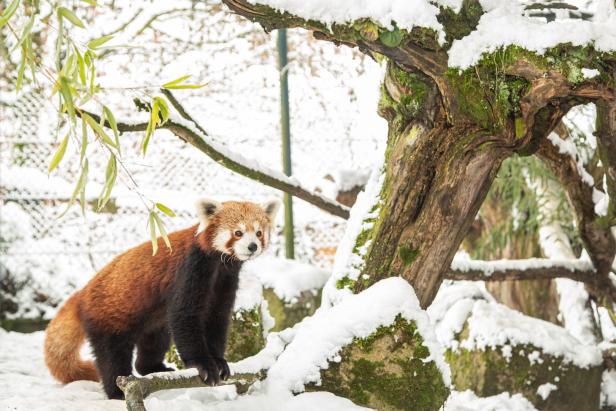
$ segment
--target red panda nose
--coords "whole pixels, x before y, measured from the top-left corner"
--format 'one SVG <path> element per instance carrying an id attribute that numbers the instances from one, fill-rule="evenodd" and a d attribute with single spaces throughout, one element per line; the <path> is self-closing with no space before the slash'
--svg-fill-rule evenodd
<path id="1" fill-rule="evenodd" d="M 249 251 L 254 252 L 256 251 L 258 247 L 256 243 L 253 242 L 249 244 L 247 248 L 248 248 Z"/>

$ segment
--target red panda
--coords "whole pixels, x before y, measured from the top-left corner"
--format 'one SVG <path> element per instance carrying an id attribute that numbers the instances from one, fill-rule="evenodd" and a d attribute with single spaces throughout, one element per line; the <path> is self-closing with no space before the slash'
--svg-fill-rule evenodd
<path id="1" fill-rule="evenodd" d="M 158 238 L 160 252 L 152 256 L 151 243 L 144 243 L 118 256 L 96 274 L 84 287 L 69 298 L 47 328 L 45 343 L 45 361 L 52 375 L 62 383 L 83 379 L 96 381 L 101 380 L 108 398 L 122 398 L 123 394 L 115 384 L 117 376 L 131 374 L 133 348 L 137 347 L 136 369 L 141 375 L 168 370 L 162 362 L 172 337 L 181 358 L 187 367 L 195 367 L 207 384 L 214 385 L 227 378 L 230 373 L 224 355 L 228 328 L 238 283 L 238 274 L 243 262 L 256 257 L 267 248 L 274 217 L 279 207 L 278 201 L 270 201 L 262 206 L 251 202 L 219 202 L 201 199 L 197 204 L 200 221 L 199 225 L 168 234 L 172 249 L 165 249 L 162 238 Z M 95 358 L 95 362 L 82 360 L 79 355 L 80 347 L 86 338 L 91 344 Z"/>

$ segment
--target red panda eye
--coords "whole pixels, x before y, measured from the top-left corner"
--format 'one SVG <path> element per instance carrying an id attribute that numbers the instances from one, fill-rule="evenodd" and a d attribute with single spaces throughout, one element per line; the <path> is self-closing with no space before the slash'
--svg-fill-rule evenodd
<path id="1" fill-rule="evenodd" d="M 236 237 L 240 237 L 244 234 L 241 231 L 237 230 L 236 230 L 234 234 L 235 234 Z"/>
<path id="2" fill-rule="evenodd" d="M 261 231 L 257 231 L 256 234 L 257 237 L 261 237 L 262 236 L 262 232 Z"/>

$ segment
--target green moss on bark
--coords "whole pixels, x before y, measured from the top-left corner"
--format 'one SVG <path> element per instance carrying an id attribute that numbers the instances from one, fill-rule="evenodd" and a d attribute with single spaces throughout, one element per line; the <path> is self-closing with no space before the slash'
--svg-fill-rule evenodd
<path id="1" fill-rule="evenodd" d="M 272 289 L 268 288 L 264 290 L 264 297 L 268 303 L 268 309 L 275 321 L 275 326 L 269 331 L 279 331 L 292 326 L 299 322 L 304 318 L 313 314 L 320 305 L 322 290 L 309 290 L 302 292 L 298 298 L 292 303 L 288 303 L 278 297 Z"/>
<path id="2" fill-rule="evenodd" d="M 446 359 L 451 366 L 453 384 L 457 390 L 471 389 L 479 396 L 492 396 L 504 391 L 522 394 L 540 410 L 559 411 L 594 411 L 598 409 L 601 377 L 601 367 L 581 368 L 564 361 L 562 357 L 555 357 L 542 353 L 535 347 L 528 345 L 517 345 L 505 348 L 508 355 L 503 355 L 503 347 L 492 349 L 472 351 L 461 349 L 456 352 L 446 351 Z M 544 400 L 537 392 L 537 388 L 546 383 L 551 383 L 559 387 Z M 534 360 L 529 360 L 529 353 Z"/>
<path id="3" fill-rule="evenodd" d="M 442 380 L 442 375 L 434 362 L 427 360 L 430 354 L 416 328 L 414 323 L 405 320 L 399 316 L 390 327 L 381 327 L 368 337 L 363 339 L 356 339 L 340 351 L 340 362 L 330 362 L 329 367 L 321 372 L 322 385 L 306 387 L 310 390 L 325 390 L 349 398 L 357 404 L 381 410 L 410 410 L 423 411 L 440 409 L 449 394 L 449 390 Z"/>
<path id="4" fill-rule="evenodd" d="M 256 307 L 250 310 L 241 310 L 235 312 L 230 326 L 225 356 L 228 361 L 234 362 L 256 354 L 265 346 L 265 340 L 263 336 L 263 328 L 261 312 L 259 308 Z"/>

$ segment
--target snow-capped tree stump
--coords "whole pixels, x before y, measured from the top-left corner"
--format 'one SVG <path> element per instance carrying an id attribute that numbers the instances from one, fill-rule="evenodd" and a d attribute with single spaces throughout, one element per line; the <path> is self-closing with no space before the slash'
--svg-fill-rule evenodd
<path id="1" fill-rule="evenodd" d="M 157 391 L 172 389 L 189 388 L 208 387 L 194 370 L 194 372 L 190 371 L 178 372 L 166 372 L 150 374 L 144 377 L 126 376 L 122 376 L 118 377 L 116 382 L 119 388 L 124 392 L 127 410 L 130 411 L 146 411 L 144 401 L 147 396 Z M 244 394 L 252 384 L 263 377 L 257 374 L 235 374 L 220 385 L 235 385 L 238 394 Z"/>

